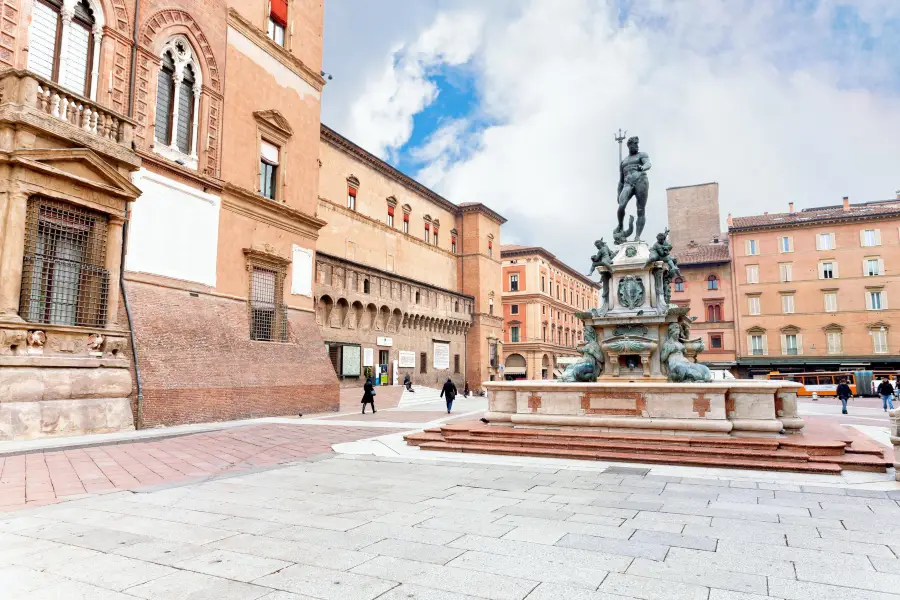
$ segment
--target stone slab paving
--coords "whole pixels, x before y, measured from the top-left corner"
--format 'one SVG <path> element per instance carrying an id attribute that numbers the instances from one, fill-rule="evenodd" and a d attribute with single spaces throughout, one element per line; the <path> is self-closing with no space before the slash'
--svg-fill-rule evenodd
<path id="1" fill-rule="evenodd" d="M 53 503 L 87 494 L 98 494 L 220 474 L 230 472 L 280 464 L 331 451 L 332 444 L 357 440 L 384 434 L 385 428 L 350 427 L 321 425 L 307 428 L 299 420 L 292 424 L 270 424 L 250 425 L 157 440 L 148 440 L 81 448 L 46 449 L 28 453 L 0 456 L 0 512 Z"/>
<path id="2" fill-rule="evenodd" d="M 663 475 L 648 469 L 546 460 L 517 465 L 497 460 L 472 462 L 337 454 L 303 459 L 277 468 L 135 491 L 120 491 L 0 515 L 0 596 L 5 600 L 85 599 L 210 600 L 765 600 L 900 600 L 900 491 L 816 485 L 813 479 L 782 477 L 777 482 L 746 472 L 732 479 L 727 471 L 684 470 Z"/>

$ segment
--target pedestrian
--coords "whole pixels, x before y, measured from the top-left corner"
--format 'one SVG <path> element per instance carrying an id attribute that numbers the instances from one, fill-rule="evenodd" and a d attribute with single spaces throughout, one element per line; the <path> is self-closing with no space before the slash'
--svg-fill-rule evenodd
<path id="1" fill-rule="evenodd" d="M 468 381 L 466 381 L 464 387 L 464 397 L 466 397 L 467 398 L 470 394 L 469 384 Z"/>
<path id="2" fill-rule="evenodd" d="M 404 381 L 404 385 L 407 391 L 413 393 L 416 391 L 412 389 L 412 384 L 410 375 L 407 373 L 405 376 Z"/>
<path id="3" fill-rule="evenodd" d="M 887 411 L 889 407 L 892 411 L 894 409 L 893 400 L 894 388 L 888 380 L 888 376 L 884 375 L 881 383 L 878 387 L 878 394 L 882 397 L 884 411 Z"/>
<path id="4" fill-rule="evenodd" d="M 371 404 L 372 411 L 373 413 L 377 412 L 374 403 L 374 398 L 376 394 L 371 378 L 367 378 L 366 382 L 364 385 L 364 393 L 361 400 L 362 406 L 362 414 L 365 414 L 366 404 Z"/>
<path id="5" fill-rule="evenodd" d="M 454 400 L 457 393 L 457 388 L 449 377 L 443 386 L 440 396 L 445 398 L 446 402 L 447 410 L 448 414 L 451 412 L 453 400 Z"/>
<path id="6" fill-rule="evenodd" d="M 842 414 L 848 414 L 847 407 L 847 403 L 852 393 L 851 389 L 847 383 L 846 378 L 841 378 L 840 382 L 836 389 L 836 394 L 840 400 L 842 404 Z"/>

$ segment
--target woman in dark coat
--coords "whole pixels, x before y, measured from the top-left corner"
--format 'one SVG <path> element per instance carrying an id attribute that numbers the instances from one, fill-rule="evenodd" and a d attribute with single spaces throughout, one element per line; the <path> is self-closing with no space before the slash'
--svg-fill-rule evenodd
<path id="1" fill-rule="evenodd" d="M 366 404 L 371 404 L 372 410 L 373 413 L 377 412 L 374 405 L 374 399 L 375 393 L 371 378 L 368 378 L 364 386 L 364 393 L 361 400 L 362 406 L 362 414 L 366 414 L 365 413 Z"/>

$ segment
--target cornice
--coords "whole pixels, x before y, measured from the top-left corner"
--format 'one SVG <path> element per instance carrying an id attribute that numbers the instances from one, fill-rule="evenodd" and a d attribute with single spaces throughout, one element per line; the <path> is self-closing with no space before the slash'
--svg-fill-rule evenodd
<path id="1" fill-rule="evenodd" d="M 465 212 L 481 212 L 501 224 L 505 223 L 506 219 L 482 204 L 457 205 L 386 163 L 327 126 L 321 123 L 320 132 L 320 138 L 340 150 L 358 159 L 370 167 L 413 192 L 425 197 L 444 209 L 457 216 Z"/>
<path id="2" fill-rule="evenodd" d="M 501 225 L 505 224 L 508 221 L 504 217 L 492 209 L 481 203 L 467 203 L 458 205 L 460 213 L 473 212 L 478 212 L 487 216 L 492 220 Z"/>
<path id="3" fill-rule="evenodd" d="M 210 188 L 214 193 L 221 193 L 224 187 L 224 181 L 204 174 L 198 171 L 187 168 L 163 157 L 151 151 L 141 149 L 137 151 L 138 156 L 142 159 L 143 166 L 153 165 L 148 170 L 158 172 L 159 170 L 166 171 L 168 175 L 171 175 L 186 181 L 190 184 L 202 186 L 206 188 Z"/>
<path id="4" fill-rule="evenodd" d="M 233 8 L 229 8 L 228 15 L 228 25 L 234 28 L 293 72 L 299 76 L 320 93 L 326 82 L 322 76 L 311 69 L 301 60 L 295 56 L 286 49 L 267 37 L 264 32 L 239 13 Z"/>
<path id="5" fill-rule="evenodd" d="M 318 238 L 318 231 L 325 226 L 326 222 L 303 212 L 263 197 L 242 187 L 226 182 L 223 189 L 226 193 L 222 195 L 222 207 L 228 210 L 314 240 Z"/>
<path id="6" fill-rule="evenodd" d="M 737 226 L 729 226 L 728 230 L 729 234 L 734 233 L 742 233 L 756 231 L 790 229 L 795 229 L 813 227 L 819 227 L 823 225 L 858 222 L 862 221 L 881 220 L 892 218 L 900 218 L 900 210 L 896 211 L 860 214 L 847 214 L 839 216 L 805 220 L 801 221 L 796 220 L 777 223 L 771 223 L 759 225 Z"/>
<path id="7" fill-rule="evenodd" d="M 565 271 L 571 276 L 577 279 L 582 283 L 588 285 L 594 289 L 599 290 L 601 285 L 586 276 L 574 270 L 573 268 L 559 260 L 560 259 L 544 248 L 539 246 L 530 246 L 511 250 L 503 250 L 501 247 L 501 260 L 540 255 L 551 263 L 555 267 Z"/>

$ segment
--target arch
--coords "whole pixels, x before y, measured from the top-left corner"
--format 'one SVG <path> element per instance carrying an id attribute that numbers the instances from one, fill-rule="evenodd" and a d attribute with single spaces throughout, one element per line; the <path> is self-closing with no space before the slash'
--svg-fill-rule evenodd
<path id="1" fill-rule="evenodd" d="M 351 174 L 347 179 L 348 186 L 349 185 L 358 188 L 360 185 L 360 181 L 355 175 Z"/>
<path id="2" fill-rule="evenodd" d="M 129 19 L 128 10 L 126 6 L 125 0 L 105 0 L 104 4 L 109 4 L 112 10 L 108 12 L 115 20 L 115 29 L 124 34 L 128 35 L 131 30 L 129 23 Z M 112 20 L 110 19 L 108 24 L 112 25 Z"/>
<path id="3" fill-rule="evenodd" d="M 417 289 L 415 292 L 414 300 L 415 304 L 420 304 L 421 296 L 420 298 L 420 293 Z"/>
<path id="4" fill-rule="evenodd" d="M 361 325 L 362 320 L 364 313 L 364 307 L 362 303 L 358 301 L 354 301 L 351 307 L 350 316 L 351 322 L 349 326 L 354 329 L 359 329 Z"/>
<path id="5" fill-rule="evenodd" d="M 388 329 L 391 313 L 389 307 L 382 305 L 379 311 L 379 315 L 378 326 L 379 330 L 385 331 L 389 330 Z"/>
<path id="6" fill-rule="evenodd" d="M 363 323 L 363 328 L 368 331 L 375 329 L 378 312 L 376 305 L 370 302 L 366 307 L 365 312 L 365 317 Z"/>
<path id="7" fill-rule="evenodd" d="M 333 299 L 327 295 L 322 295 L 318 301 L 318 306 L 317 317 L 319 317 L 320 325 L 325 326 L 329 324 L 334 305 Z"/>
<path id="8" fill-rule="evenodd" d="M 714 274 L 710 274 L 707 278 L 707 290 L 719 290 L 719 282 L 718 277 Z"/>
<path id="9" fill-rule="evenodd" d="M 681 277 L 676 277 L 673 281 L 673 287 L 675 292 L 681 292 L 685 291 L 684 279 Z"/>
<path id="10" fill-rule="evenodd" d="M 392 311 L 391 318 L 391 325 L 389 329 L 392 333 L 393 332 L 399 331 L 403 321 L 403 314 L 401 310 L 396 308 Z"/>
<path id="11" fill-rule="evenodd" d="M 204 80 L 209 82 L 209 87 L 218 93 L 221 93 L 221 77 L 211 45 L 196 20 L 188 12 L 177 9 L 163 9 L 149 17 L 142 28 L 139 38 L 141 45 L 148 49 L 155 55 L 162 54 L 151 49 L 160 49 L 167 39 L 176 33 L 183 33 L 191 42 L 193 47 L 198 50 L 203 59 L 199 61 Z M 162 32 L 172 30 L 170 35 L 162 36 Z"/>
<path id="12" fill-rule="evenodd" d="M 370 281 L 367 276 L 363 281 L 363 293 L 368 294 L 372 293 L 371 292 L 371 286 Z"/>
<path id="13" fill-rule="evenodd" d="M 458 313 L 460 309 L 460 304 L 458 300 L 456 300 L 454 306 L 454 312 Z"/>
<path id="14" fill-rule="evenodd" d="M 336 307 L 335 313 L 337 313 L 339 320 L 339 326 L 342 328 L 348 326 L 348 319 L 350 311 L 350 306 L 348 302 L 345 298 L 341 298 L 336 302 L 335 309 Z"/>

